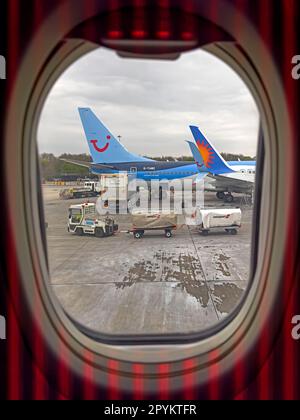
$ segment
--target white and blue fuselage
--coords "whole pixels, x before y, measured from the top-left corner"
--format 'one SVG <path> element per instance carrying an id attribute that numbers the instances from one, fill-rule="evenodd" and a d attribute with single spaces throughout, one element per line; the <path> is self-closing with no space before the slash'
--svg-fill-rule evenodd
<path id="1" fill-rule="evenodd" d="M 130 174 L 135 175 L 137 179 L 148 181 L 155 180 L 166 180 L 171 181 L 178 179 L 197 177 L 201 172 L 206 173 L 208 172 L 205 166 L 199 169 L 196 163 L 179 161 L 181 162 L 151 161 L 147 162 L 143 161 L 144 162 L 130 162 L 105 164 L 101 163 L 101 167 L 97 167 L 97 164 L 91 164 L 91 172 L 98 175 L 105 174 L 116 174 L 122 172 L 127 172 Z M 230 161 L 226 164 L 237 174 L 250 175 L 256 172 L 255 171 L 256 161 Z M 229 174 L 232 178 L 233 173 Z"/>
<path id="2" fill-rule="evenodd" d="M 256 161 L 236 161 L 226 162 L 206 139 L 197 126 L 190 126 L 195 142 L 196 143 L 189 143 L 195 162 L 175 161 L 158 161 L 133 154 L 126 149 L 107 128 L 92 111 L 90 108 L 79 108 L 79 113 L 86 137 L 92 159 L 92 163 L 88 165 L 92 173 L 100 176 L 106 174 L 128 173 L 138 179 L 143 180 L 148 182 L 153 180 L 160 181 L 170 181 L 188 178 L 202 179 L 207 175 L 227 177 L 233 179 L 244 179 L 248 182 L 247 177 L 254 179 Z"/>

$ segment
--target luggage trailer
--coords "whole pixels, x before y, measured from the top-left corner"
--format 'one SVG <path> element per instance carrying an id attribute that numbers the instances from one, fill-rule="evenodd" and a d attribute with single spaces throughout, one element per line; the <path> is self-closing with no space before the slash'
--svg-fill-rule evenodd
<path id="1" fill-rule="evenodd" d="M 164 231 L 165 237 L 168 238 L 172 238 L 172 232 L 177 229 L 177 215 L 173 214 L 163 214 L 159 213 L 151 214 L 136 213 L 132 215 L 132 228 L 126 233 L 132 233 L 135 239 L 141 239 L 147 231 Z"/>

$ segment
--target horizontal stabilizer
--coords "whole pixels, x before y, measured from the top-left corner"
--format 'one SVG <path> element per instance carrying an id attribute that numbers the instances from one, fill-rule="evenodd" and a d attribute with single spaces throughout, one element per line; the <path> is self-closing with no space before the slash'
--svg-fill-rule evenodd
<path id="1" fill-rule="evenodd" d="M 102 169 L 116 169 L 115 167 L 111 165 L 95 163 L 91 162 L 82 161 L 72 160 L 61 158 L 59 159 L 65 162 L 73 164 L 78 166 L 85 167 L 91 169 L 91 168 Z"/>

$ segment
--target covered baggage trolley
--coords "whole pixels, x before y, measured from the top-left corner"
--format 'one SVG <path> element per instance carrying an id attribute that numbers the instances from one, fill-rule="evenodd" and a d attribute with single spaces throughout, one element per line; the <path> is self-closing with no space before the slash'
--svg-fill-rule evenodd
<path id="1" fill-rule="evenodd" d="M 160 213 L 149 213 L 135 212 L 131 214 L 132 220 L 132 228 L 129 232 L 133 234 L 136 239 L 141 239 L 146 231 L 157 231 L 161 230 L 165 232 L 165 237 L 168 238 L 172 237 L 172 231 L 177 228 L 177 215 L 173 213 L 166 213 L 168 214 Z"/>

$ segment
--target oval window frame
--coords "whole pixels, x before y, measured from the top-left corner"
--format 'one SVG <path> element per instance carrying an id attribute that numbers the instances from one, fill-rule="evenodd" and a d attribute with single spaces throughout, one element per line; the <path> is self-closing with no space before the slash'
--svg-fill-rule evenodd
<path id="1" fill-rule="evenodd" d="M 41 316 L 36 320 L 45 341 L 57 357 L 61 357 L 56 345 L 61 338 L 72 354 L 68 364 L 72 371 L 81 372 L 82 363 L 91 363 L 84 356 L 87 349 L 99 358 L 96 364 L 101 372 L 103 360 L 117 359 L 125 362 L 123 373 L 130 372 L 133 363 L 174 363 L 174 368 L 178 375 L 184 375 L 184 370 L 176 368 L 176 362 L 189 358 L 198 358 L 199 382 L 207 380 L 207 369 L 217 360 L 222 366 L 222 373 L 233 367 L 235 358 L 233 354 L 246 355 L 259 339 L 259 331 L 269 318 L 280 290 L 280 271 L 284 257 L 288 221 L 285 200 L 290 203 L 291 169 L 287 164 L 291 155 L 291 146 L 279 140 L 291 137 L 291 129 L 288 117 L 286 100 L 275 65 L 257 33 L 245 17 L 239 16 L 244 25 L 242 38 L 230 23 L 239 11 L 221 1 L 219 6 L 223 12 L 214 17 L 217 24 L 233 35 L 244 49 L 244 54 L 236 45 L 219 43 L 206 49 L 226 62 L 243 78 L 257 101 L 262 117 L 262 125 L 265 141 L 265 156 L 260 219 L 265 222 L 259 234 L 259 249 L 255 277 L 239 314 L 221 331 L 199 342 L 175 346 L 147 345 L 131 347 L 99 343 L 80 332 L 59 305 L 55 304 L 55 299 L 45 281 L 47 266 L 45 256 L 44 239 L 41 233 L 39 199 L 37 191 L 37 157 L 32 135 L 36 132 L 38 119 L 42 104 L 41 97 L 45 98 L 54 79 L 74 60 L 95 47 L 79 41 L 60 42 L 67 30 L 57 27 L 57 16 L 64 12 L 60 9 L 71 10 L 69 2 L 62 5 L 49 17 L 36 34 L 23 59 L 8 108 L 5 138 L 6 173 L 7 195 L 11 220 L 16 221 L 12 227 L 18 259 L 22 274 L 23 296 L 33 317 L 38 303 Z M 94 10 L 77 10 L 69 21 L 73 28 L 84 16 L 89 17 L 101 11 L 100 5 L 94 5 Z M 51 62 L 44 52 L 36 60 L 34 73 L 31 60 L 41 40 L 49 46 L 46 52 L 52 51 Z M 202 4 L 201 13 L 207 20 L 211 18 L 209 8 Z M 16 188 L 12 189 L 8 183 L 12 172 L 16 175 Z M 258 51 L 263 60 L 254 64 Z M 99 374 L 94 380 L 103 383 Z M 21 206 L 16 205 L 21 196 Z M 211 357 L 217 349 L 217 355 Z"/>

